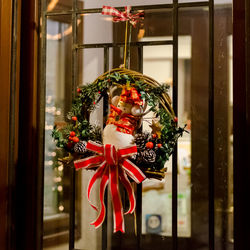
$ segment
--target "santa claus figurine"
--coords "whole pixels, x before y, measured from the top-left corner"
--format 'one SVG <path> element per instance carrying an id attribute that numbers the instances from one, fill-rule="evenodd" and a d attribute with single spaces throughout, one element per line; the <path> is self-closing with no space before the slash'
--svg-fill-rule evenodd
<path id="1" fill-rule="evenodd" d="M 134 139 L 134 135 L 139 126 L 141 122 L 141 118 L 146 106 L 137 90 L 135 88 L 128 85 L 123 85 L 121 95 L 115 96 L 111 99 L 110 109 L 110 113 L 105 127 L 103 133 L 103 141 L 104 145 L 106 144 L 110 144 L 114 145 L 117 149 L 135 145 L 133 144 Z M 111 91 L 111 93 L 115 91 Z"/>

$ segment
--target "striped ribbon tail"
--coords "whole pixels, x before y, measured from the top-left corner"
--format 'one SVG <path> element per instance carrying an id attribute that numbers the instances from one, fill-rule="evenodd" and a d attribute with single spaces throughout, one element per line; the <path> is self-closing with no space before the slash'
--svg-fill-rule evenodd
<path id="1" fill-rule="evenodd" d="M 96 229 L 97 228 L 101 226 L 105 218 L 106 213 L 106 209 L 104 201 L 104 196 L 106 187 L 109 181 L 109 173 L 108 168 L 106 168 L 102 177 L 102 179 L 100 185 L 100 195 L 101 209 L 99 214 L 97 218 L 94 222 L 91 223 L 91 225 L 94 225 Z"/>
<path id="2" fill-rule="evenodd" d="M 128 179 L 127 174 L 137 183 L 141 183 L 146 178 L 142 171 L 137 166 L 126 158 L 137 153 L 137 147 L 133 146 L 116 150 L 115 146 L 110 144 L 102 145 L 95 142 L 89 141 L 86 147 L 89 150 L 96 153 L 97 155 L 78 160 L 74 162 L 75 168 L 78 169 L 84 168 L 86 169 L 96 167 L 98 168 L 89 182 L 87 190 L 87 197 L 91 207 L 97 210 L 97 208 L 90 200 L 90 194 L 93 187 L 97 180 L 101 178 L 100 187 L 100 197 L 101 208 L 97 219 L 90 224 L 93 225 L 97 228 L 101 226 L 105 218 L 106 212 L 106 208 L 104 202 L 104 198 L 105 190 L 108 184 L 110 185 L 111 197 L 113 208 L 114 228 L 114 232 L 120 231 L 124 233 L 125 231 L 123 213 L 123 208 L 120 195 L 119 186 L 119 179 L 125 188 L 128 194 L 130 205 L 130 209 L 124 214 L 133 213 L 136 203 L 133 189 Z"/>
<path id="3" fill-rule="evenodd" d="M 112 204 L 113 206 L 113 212 L 114 228 L 114 232 L 116 232 L 120 231 L 124 233 L 125 231 L 124 227 L 123 210 L 120 194 L 119 190 L 118 175 L 118 168 L 115 166 L 110 166 L 109 173 L 110 187 Z"/>

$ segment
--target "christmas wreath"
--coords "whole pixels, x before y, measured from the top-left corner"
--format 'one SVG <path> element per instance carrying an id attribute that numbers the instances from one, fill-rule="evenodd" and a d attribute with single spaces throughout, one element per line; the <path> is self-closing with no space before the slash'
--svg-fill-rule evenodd
<path id="1" fill-rule="evenodd" d="M 108 181 L 110 184 L 114 211 L 114 231 L 120 231 L 124 232 L 123 211 L 120 196 L 118 178 L 129 193 L 130 208 L 128 213 L 133 213 L 135 206 L 135 200 L 132 187 L 127 177 L 127 175 L 137 183 L 142 182 L 146 177 L 161 179 L 163 178 L 166 170 L 164 167 L 165 163 L 173 152 L 177 139 L 184 133 L 184 128 L 178 127 L 177 123 L 177 119 L 171 106 L 171 102 L 167 93 L 170 86 L 164 84 L 160 84 L 153 79 L 140 73 L 124 68 L 117 68 L 105 73 L 97 78 L 93 83 L 77 88 L 77 95 L 73 102 L 72 109 L 68 116 L 69 121 L 65 127 L 61 128 L 54 128 L 52 135 L 56 141 L 58 147 L 63 148 L 69 152 L 69 156 L 61 160 L 67 163 L 73 160 L 76 169 L 84 168 L 97 170 L 89 183 L 88 190 L 88 200 L 93 185 L 98 178 L 101 178 L 100 191 L 100 199 L 102 206 L 101 211 L 97 219 L 93 224 L 98 228 L 102 223 L 105 216 L 105 206 L 103 201 L 104 191 Z M 97 103 L 105 96 L 109 97 L 110 110 L 104 130 L 97 126 L 90 124 L 89 120 L 90 114 L 96 107 Z M 150 127 L 152 128 L 151 132 L 142 132 L 141 125 L 145 115 L 151 113 L 153 116 Z M 92 207 L 96 209 L 96 207 L 90 203 Z"/>
<path id="2" fill-rule="evenodd" d="M 102 144 L 104 140 L 109 141 L 109 136 L 115 146 L 127 146 L 135 144 L 137 147 L 137 154 L 131 157 L 131 161 L 137 165 L 145 174 L 149 178 L 153 178 L 162 179 L 166 170 L 164 167 L 165 163 L 169 158 L 173 152 L 177 139 L 183 134 L 184 128 L 177 127 L 177 119 L 171 106 L 171 101 L 167 93 L 170 86 L 164 84 L 160 84 L 151 78 L 137 72 L 123 68 L 117 68 L 105 73 L 99 77 L 92 83 L 78 88 L 76 97 L 73 102 L 72 109 L 68 114 L 69 121 L 65 127 L 61 128 L 54 128 L 52 135 L 56 141 L 59 148 L 63 148 L 70 153 L 70 156 L 62 159 L 65 162 L 89 156 L 92 154 L 86 147 L 88 141 L 95 141 Z M 105 94 L 109 94 L 110 109 L 110 113 L 106 124 L 113 127 L 108 131 L 103 134 L 101 127 L 90 124 L 89 119 L 90 114 L 95 108 L 97 104 Z M 140 126 L 144 115 L 152 111 L 154 115 L 151 125 L 152 132 L 142 132 Z M 114 138 L 114 126 L 118 132 L 117 138 Z"/>

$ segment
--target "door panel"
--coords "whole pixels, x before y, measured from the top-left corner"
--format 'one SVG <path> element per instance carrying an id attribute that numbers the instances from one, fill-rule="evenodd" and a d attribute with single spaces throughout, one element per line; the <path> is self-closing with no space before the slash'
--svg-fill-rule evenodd
<path id="1" fill-rule="evenodd" d="M 88 224 L 95 218 L 96 213 L 88 206 L 86 196 L 86 186 L 93 173 L 83 171 L 75 173 L 73 169 L 68 169 L 68 175 L 53 176 L 55 168 L 58 173 L 58 166 L 51 168 L 47 176 L 57 188 L 66 193 L 64 203 L 67 204 L 70 226 L 63 229 L 69 233 L 69 248 L 86 249 L 160 249 L 166 248 L 179 249 L 233 249 L 232 238 L 232 211 L 233 207 L 232 160 L 232 62 L 231 41 L 232 29 L 231 5 L 217 5 L 213 8 L 212 2 L 180 1 L 179 7 L 177 1 L 168 5 L 150 5 L 145 1 L 146 7 L 135 4 L 135 9 L 144 9 L 145 15 L 144 24 L 133 30 L 132 35 L 130 68 L 150 75 L 161 82 L 170 83 L 174 108 L 177 112 L 180 125 L 187 124 L 187 133 L 179 141 L 176 152 L 168 164 L 168 172 L 163 182 L 149 180 L 136 187 L 137 203 L 136 216 L 132 215 L 126 216 L 126 234 L 112 234 L 112 212 L 108 193 L 106 197 L 108 207 L 107 218 L 102 228 L 95 230 Z M 57 8 L 44 10 L 44 17 L 48 16 L 60 24 L 64 23 L 63 16 L 67 15 L 69 32 L 66 36 L 70 37 L 74 43 L 62 46 L 65 28 L 56 30 L 56 41 L 61 47 L 47 54 L 47 70 L 43 75 L 49 78 L 49 71 L 56 77 L 63 78 L 58 83 L 57 90 L 50 95 L 57 100 L 63 92 L 68 94 L 78 86 L 92 81 L 101 73 L 122 64 L 124 32 L 124 23 L 114 23 L 100 14 L 101 9 L 87 9 L 101 6 L 92 1 L 91 6 L 86 0 L 84 9 L 76 9 L 79 2 L 75 1 L 71 7 L 62 7 L 61 15 Z M 104 100 L 90 121 L 103 125 L 107 104 Z M 59 66 L 71 49 L 72 70 L 67 72 Z M 58 193 L 54 203 L 58 214 L 62 214 L 62 206 L 58 200 Z M 46 117 L 46 125 L 49 130 L 56 123 Z M 61 177 L 65 184 L 53 183 L 54 178 Z M 93 199 L 98 202 L 98 188 L 93 191 Z M 49 89 L 52 85 L 48 79 L 42 83 Z M 68 101 L 62 100 L 62 105 L 69 105 L 71 97 L 67 96 Z M 56 67 L 48 67 L 49 57 Z M 45 200 L 53 196 L 50 192 L 45 193 Z M 52 158 L 50 163 L 53 167 L 57 159 Z M 67 249 L 66 244 L 58 247 L 58 249 Z M 53 57 L 52 53 L 57 53 L 58 62 Z M 215 30 L 211 20 L 214 14 Z M 66 81 L 71 72 L 72 81 Z M 47 146 L 51 143 L 48 136 L 46 140 Z M 47 40 L 47 53 L 49 50 L 49 40 Z M 52 146 L 50 154 L 56 151 Z M 124 206 L 126 206 L 126 198 L 124 194 Z M 50 25 L 48 20 L 43 27 Z M 56 232 L 61 233 L 59 225 Z M 50 237 L 49 228 L 46 236 Z M 148 129 L 145 122 L 143 128 Z M 48 190 L 53 189 L 52 185 Z M 47 33 L 42 33 L 48 37 Z"/>

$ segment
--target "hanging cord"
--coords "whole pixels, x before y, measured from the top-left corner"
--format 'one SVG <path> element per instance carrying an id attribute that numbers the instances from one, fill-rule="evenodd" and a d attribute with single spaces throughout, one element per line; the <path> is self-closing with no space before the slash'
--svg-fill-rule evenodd
<path id="1" fill-rule="evenodd" d="M 124 55 L 124 68 L 126 68 L 126 63 L 127 49 L 127 40 L 128 26 L 128 22 L 129 22 L 127 19 L 126 23 L 125 36 L 125 40 Z"/>
<path id="2" fill-rule="evenodd" d="M 130 26 L 129 33 L 128 50 L 127 48 L 128 52 L 127 59 L 127 66 L 129 70 L 130 68 L 130 61 L 131 63 L 130 56 L 131 53 L 130 52 L 131 45 L 130 47 L 131 42 L 132 30 L 132 25 L 128 25 Z"/>
<path id="3" fill-rule="evenodd" d="M 124 68 L 125 68 L 129 69 L 130 67 L 130 47 L 131 39 L 132 29 L 132 25 L 128 22 L 130 21 L 126 21 L 125 39 L 124 54 Z M 128 25 L 129 27 L 129 33 L 128 30 Z"/>

